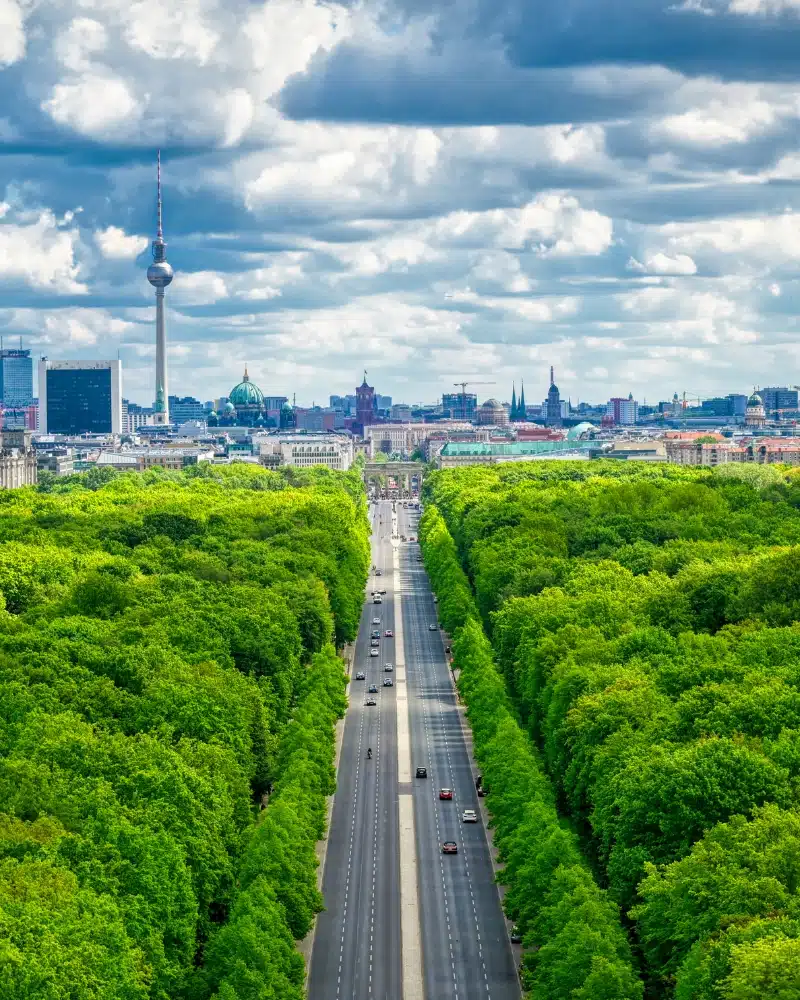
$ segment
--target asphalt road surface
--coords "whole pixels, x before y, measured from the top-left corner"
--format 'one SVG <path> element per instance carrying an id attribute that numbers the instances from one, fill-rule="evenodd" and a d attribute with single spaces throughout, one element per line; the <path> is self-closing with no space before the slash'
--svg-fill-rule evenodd
<path id="1" fill-rule="evenodd" d="M 383 688 L 384 662 L 394 662 L 394 639 L 382 637 L 386 628 L 394 629 L 393 592 L 398 585 L 402 596 L 404 647 L 409 704 L 412 768 L 427 766 L 428 779 L 413 779 L 419 898 L 426 1000 L 519 1000 L 520 989 L 493 875 L 483 822 L 463 824 L 462 809 L 477 808 L 475 785 L 440 633 L 428 629 L 438 618 L 417 544 L 395 541 L 400 557 L 399 578 L 393 573 L 392 502 L 385 501 L 373 506 L 372 560 L 383 575 L 371 575 L 368 590 L 386 589 L 381 606 L 373 605 L 368 593 L 356 646 L 352 675 L 363 669 L 366 681 L 352 679 L 323 882 L 326 910 L 318 917 L 309 980 L 309 1000 L 404 1000 L 401 966 L 400 891 L 398 852 L 398 774 L 395 687 Z M 397 535 L 416 536 L 416 515 L 397 502 Z M 369 656 L 371 629 L 381 630 L 380 656 Z M 368 684 L 378 684 L 377 706 L 365 707 Z M 456 840 L 458 855 L 442 855 L 441 842 Z M 453 789 L 453 801 L 439 801 L 440 787 Z M 367 747 L 372 747 L 373 760 L 366 760 Z"/>

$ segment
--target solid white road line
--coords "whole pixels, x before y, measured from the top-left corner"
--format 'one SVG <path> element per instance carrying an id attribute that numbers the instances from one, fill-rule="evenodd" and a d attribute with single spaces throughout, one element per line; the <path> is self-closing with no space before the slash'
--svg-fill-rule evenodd
<path id="1" fill-rule="evenodd" d="M 395 655 L 398 782 L 407 786 L 398 796 L 402 967 L 402 1000 L 424 1000 L 424 990 L 416 840 L 413 797 L 411 793 L 410 712 L 405 666 L 398 547 L 393 546 L 393 558 Z"/>

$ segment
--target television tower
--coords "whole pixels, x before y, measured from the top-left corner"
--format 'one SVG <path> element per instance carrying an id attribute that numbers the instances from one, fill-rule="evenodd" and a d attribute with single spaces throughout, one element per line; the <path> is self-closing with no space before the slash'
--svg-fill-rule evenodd
<path id="1" fill-rule="evenodd" d="M 166 258 L 166 243 L 163 238 L 160 155 L 159 149 L 157 159 L 157 231 L 156 238 L 152 243 L 153 263 L 148 267 L 147 278 L 150 284 L 155 287 L 156 303 L 156 390 L 154 408 L 154 424 L 165 425 L 169 423 L 165 319 L 164 312 L 165 289 L 173 279 L 173 270 Z"/>

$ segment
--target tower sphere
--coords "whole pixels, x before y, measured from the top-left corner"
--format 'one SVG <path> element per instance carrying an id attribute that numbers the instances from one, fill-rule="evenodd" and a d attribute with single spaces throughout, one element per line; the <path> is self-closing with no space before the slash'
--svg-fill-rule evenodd
<path id="1" fill-rule="evenodd" d="M 158 288 L 164 288 L 172 282 L 174 273 L 173 269 L 169 263 L 165 261 L 153 262 L 148 268 L 147 273 L 147 278 L 150 284 Z"/>

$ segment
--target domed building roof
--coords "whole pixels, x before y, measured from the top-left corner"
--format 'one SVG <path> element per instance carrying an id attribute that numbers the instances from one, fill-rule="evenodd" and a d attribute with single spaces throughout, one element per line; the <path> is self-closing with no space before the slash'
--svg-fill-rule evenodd
<path id="1" fill-rule="evenodd" d="M 231 401 L 229 400 L 225 405 L 223 409 L 223 413 L 235 413 L 235 407 Z"/>
<path id="2" fill-rule="evenodd" d="M 501 408 L 501 404 L 494 398 L 490 398 L 482 404 L 484 407 L 496 409 L 497 408 Z"/>
<path id="3" fill-rule="evenodd" d="M 755 392 L 747 399 L 747 406 L 750 407 L 762 406 L 763 402 L 762 398 Z"/>
<path id="4" fill-rule="evenodd" d="M 234 408 L 239 407 L 256 407 L 261 408 L 264 404 L 264 396 L 260 388 L 250 381 L 246 367 L 244 373 L 242 382 L 235 386 L 231 391 L 229 395 L 229 399 Z"/>
<path id="5" fill-rule="evenodd" d="M 567 432 L 567 440 L 571 442 L 574 441 L 579 441 L 587 435 L 596 430 L 595 426 L 589 422 L 582 422 L 570 428 Z"/>

